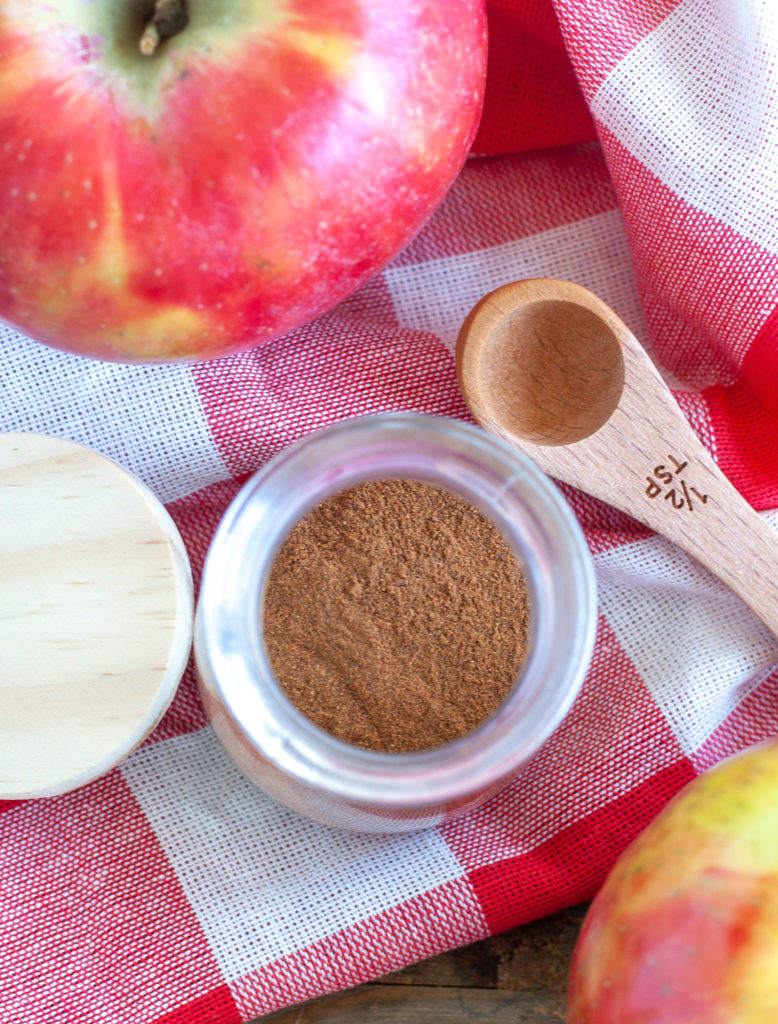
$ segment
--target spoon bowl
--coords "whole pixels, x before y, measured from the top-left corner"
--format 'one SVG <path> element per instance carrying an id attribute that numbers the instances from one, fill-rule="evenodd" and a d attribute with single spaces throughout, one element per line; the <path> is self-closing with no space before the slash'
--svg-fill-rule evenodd
<path id="1" fill-rule="evenodd" d="M 583 440 L 604 425 L 618 405 L 624 387 L 624 363 L 621 345 L 613 330 L 595 313 L 583 306 L 564 299 L 540 299 L 534 302 L 521 304 L 496 322 L 483 339 L 478 364 L 479 373 L 489 382 L 483 395 L 493 422 L 501 422 L 507 432 L 528 442 L 546 445 L 563 445 Z"/>
<path id="2" fill-rule="evenodd" d="M 775 535 L 728 481 L 695 434 L 645 350 L 607 304 L 581 286 L 566 281 L 544 278 L 523 280 L 498 288 L 479 301 L 465 320 L 457 341 L 457 375 L 466 402 L 477 423 L 521 449 L 550 475 L 619 508 L 679 545 L 725 582 L 778 636 L 778 548 Z"/>

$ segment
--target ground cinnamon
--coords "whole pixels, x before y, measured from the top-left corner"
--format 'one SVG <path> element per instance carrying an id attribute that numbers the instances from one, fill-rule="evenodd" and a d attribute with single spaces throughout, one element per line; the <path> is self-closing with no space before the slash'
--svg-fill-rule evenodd
<path id="1" fill-rule="evenodd" d="M 402 479 L 366 482 L 321 502 L 292 529 L 274 563 L 265 595 L 264 630 L 272 671 L 292 703 L 318 726 L 347 743 L 376 750 L 398 752 L 434 748 L 465 735 L 492 714 L 506 695 L 526 654 L 529 610 L 526 586 L 517 560 L 493 523 L 461 497 L 424 483 Z"/>

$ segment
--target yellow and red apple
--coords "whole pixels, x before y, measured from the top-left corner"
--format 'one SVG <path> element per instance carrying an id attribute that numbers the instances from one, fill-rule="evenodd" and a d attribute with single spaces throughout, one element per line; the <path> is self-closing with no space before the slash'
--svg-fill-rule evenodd
<path id="1" fill-rule="evenodd" d="M 154 0 L 5 0 L 0 15 L 0 318 L 48 345 L 104 359 L 134 361 L 205 358 L 245 349 L 305 323 L 351 293 L 405 246 L 442 198 L 464 162 L 477 125 L 483 96 L 486 56 L 484 0 L 188 0 L 181 29 L 149 47 L 147 26 L 154 25 Z"/>
<path id="2" fill-rule="evenodd" d="M 574 954 L 569 991 L 567 1024 L 774 1024 L 778 1019 L 778 743 L 759 745 L 720 764 L 686 786 L 619 859 L 590 908 Z"/>

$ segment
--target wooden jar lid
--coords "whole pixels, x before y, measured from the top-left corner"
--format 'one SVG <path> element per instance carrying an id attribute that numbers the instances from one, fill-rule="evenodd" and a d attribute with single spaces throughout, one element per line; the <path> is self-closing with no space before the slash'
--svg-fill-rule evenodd
<path id="1" fill-rule="evenodd" d="M 159 500 L 136 478 L 106 457 L 70 441 L 34 434 L 0 434 L 0 799 L 47 796 L 67 792 L 106 773 L 134 749 L 156 725 L 172 699 L 187 662 L 191 641 L 193 600 L 190 566 L 178 530 Z"/>

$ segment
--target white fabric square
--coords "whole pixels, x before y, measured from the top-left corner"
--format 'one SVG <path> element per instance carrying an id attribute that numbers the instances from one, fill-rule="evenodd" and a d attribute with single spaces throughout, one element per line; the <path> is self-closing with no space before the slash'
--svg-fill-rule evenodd
<path id="1" fill-rule="evenodd" d="M 686 754 L 692 754 L 758 684 L 778 661 L 778 641 L 747 606 L 708 571 L 666 539 L 654 536 L 595 555 L 600 607 L 621 646 L 635 666 Z M 764 516 L 774 527 L 778 526 L 778 513 Z"/>
<path id="2" fill-rule="evenodd" d="M 774 55 L 778 39 L 778 6 L 774 0 L 684 0 L 617 64 L 603 82 L 592 100 L 593 115 L 643 164 L 681 199 L 773 253 L 778 252 L 778 190 L 775 183 L 778 164 L 778 93 L 776 89 Z"/>
<path id="3" fill-rule="evenodd" d="M 6 386 L 0 394 L 0 431 L 43 433 L 70 439 L 103 453 L 140 478 L 164 502 L 172 501 L 208 484 L 229 478 L 229 473 L 214 442 L 190 369 L 184 364 L 156 365 L 128 365 L 96 361 L 48 348 L 0 324 L 0 349 L 5 379 L 18 382 L 13 389 Z"/>
<path id="4" fill-rule="evenodd" d="M 303 818 L 273 802 L 243 776 L 224 751 L 210 727 L 141 748 L 121 768 L 172 865 L 227 980 L 235 980 L 282 957 L 462 875 L 461 866 L 437 830 L 431 829 L 405 836 L 356 834 L 333 830 Z"/>

